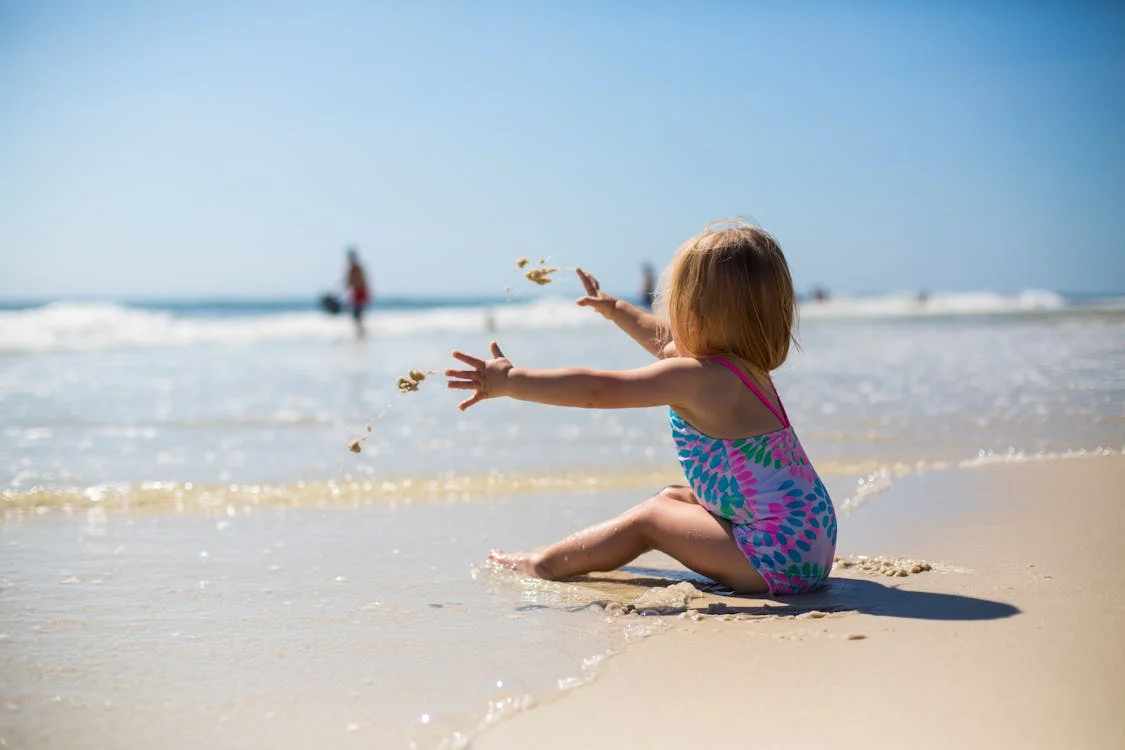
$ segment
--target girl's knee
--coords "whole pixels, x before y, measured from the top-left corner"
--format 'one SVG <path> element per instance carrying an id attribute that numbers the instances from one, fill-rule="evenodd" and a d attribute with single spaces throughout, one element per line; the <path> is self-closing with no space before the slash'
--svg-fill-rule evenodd
<path id="1" fill-rule="evenodd" d="M 671 485 L 664 488 L 658 493 L 657 497 L 663 496 L 680 502 L 692 504 L 697 504 L 697 499 L 694 493 L 689 487 L 681 485 Z"/>
<path id="2" fill-rule="evenodd" d="M 638 516 L 645 517 L 649 517 L 655 514 L 659 514 L 670 500 L 662 494 L 658 494 L 651 497 L 634 507 Z"/>
<path id="3" fill-rule="evenodd" d="M 663 492 L 648 499 L 633 509 L 632 525 L 647 539 L 652 539 L 658 530 L 664 527 L 672 511 L 681 501 L 665 496 Z"/>

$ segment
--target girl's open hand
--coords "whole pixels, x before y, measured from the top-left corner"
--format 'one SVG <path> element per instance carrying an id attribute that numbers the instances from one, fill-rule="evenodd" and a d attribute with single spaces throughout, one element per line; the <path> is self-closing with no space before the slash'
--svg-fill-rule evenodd
<path id="1" fill-rule="evenodd" d="M 473 395 L 458 405 L 459 409 L 463 411 L 478 402 L 486 399 L 505 395 L 508 373 L 513 367 L 512 363 L 503 355 L 497 343 L 493 341 L 489 347 L 493 358 L 488 362 L 456 350 L 451 355 L 474 369 L 468 370 L 447 369 L 444 374 L 448 377 L 447 387 L 451 389 L 474 390 Z"/>
<path id="2" fill-rule="evenodd" d="M 601 290 L 599 283 L 596 278 L 581 268 L 577 268 L 576 273 L 585 288 L 586 295 L 576 301 L 578 305 L 592 308 L 608 319 L 612 318 L 617 299 Z"/>

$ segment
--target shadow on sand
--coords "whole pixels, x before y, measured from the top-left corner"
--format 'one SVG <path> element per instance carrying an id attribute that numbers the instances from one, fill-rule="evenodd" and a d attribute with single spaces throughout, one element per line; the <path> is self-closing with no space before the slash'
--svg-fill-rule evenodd
<path id="1" fill-rule="evenodd" d="M 626 567 L 614 573 L 592 574 L 574 579 L 572 583 L 592 588 L 610 595 L 589 604 L 604 607 L 618 606 L 624 610 L 672 616 L 692 609 L 704 615 L 733 615 L 741 617 L 796 617 L 815 612 L 859 612 L 876 616 L 944 621 L 973 621 L 1001 619 L 1021 614 L 1018 608 L 1007 603 L 961 595 L 926 591 L 907 590 L 877 581 L 857 578 L 831 577 L 825 588 L 814 593 L 784 598 L 742 597 L 719 585 L 690 573 L 649 568 Z M 704 594 L 704 598 L 682 603 L 631 604 L 642 594 L 655 587 L 668 587 L 687 580 Z"/>

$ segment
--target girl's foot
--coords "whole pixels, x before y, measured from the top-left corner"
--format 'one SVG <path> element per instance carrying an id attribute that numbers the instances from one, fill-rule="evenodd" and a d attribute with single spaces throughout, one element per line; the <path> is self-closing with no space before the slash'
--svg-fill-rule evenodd
<path id="1" fill-rule="evenodd" d="M 503 567 L 516 570 L 526 575 L 539 578 L 544 578 L 539 569 L 539 555 L 535 553 L 508 553 L 498 549 L 492 549 L 488 556 L 488 560 Z"/>

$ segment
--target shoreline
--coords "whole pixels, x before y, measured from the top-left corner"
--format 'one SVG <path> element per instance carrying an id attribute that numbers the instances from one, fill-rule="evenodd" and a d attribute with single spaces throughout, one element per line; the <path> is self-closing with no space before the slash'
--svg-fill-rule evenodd
<path id="1" fill-rule="evenodd" d="M 229 515 L 231 507 L 241 514 L 273 508 L 353 508 L 451 502 L 478 502 L 504 496 L 575 492 L 581 493 L 654 492 L 661 486 L 684 483 L 682 471 L 668 462 L 631 462 L 611 472 L 580 466 L 554 472 L 527 466 L 504 472 L 407 474 L 386 476 L 276 482 L 206 483 L 187 481 L 105 482 L 91 486 L 54 488 L 36 485 L 23 489 L 0 490 L 0 523 L 26 520 L 60 513 L 65 515 L 96 509 L 124 517 L 130 514 Z M 907 462 L 900 460 L 829 460 L 817 462 L 819 473 L 831 481 L 838 514 L 849 515 L 898 483 L 909 478 L 996 465 L 1017 465 L 1125 455 L 1125 448 L 1098 447 L 1058 451 L 997 453 L 989 451 L 972 458 Z"/>
<path id="2" fill-rule="evenodd" d="M 841 556 L 897 555 L 930 563 L 933 569 L 899 577 L 837 565 L 827 591 L 786 600 L 727 597 L 705 617 L 684 616 L 666 631 L 633 644 L 610 660 L 591 682 L 496 724 L 473 739 L 478 750 L 520 748 L 733 746 L 846 747 L 1115 747 L 1124 746 L 1125 652 L 1118 644 L 1125 629 L 1125 575 L 1113 556 L 1125 531 L 1125 456 L 1106 455 L 1075 460 L 1005 463 L 904 477 L 883 497 L 841 522 Z"/>

